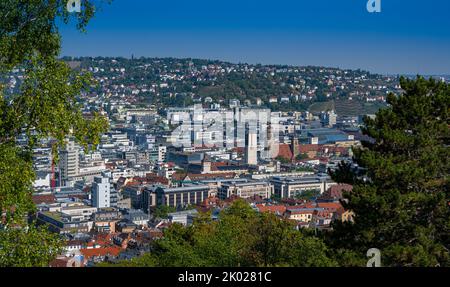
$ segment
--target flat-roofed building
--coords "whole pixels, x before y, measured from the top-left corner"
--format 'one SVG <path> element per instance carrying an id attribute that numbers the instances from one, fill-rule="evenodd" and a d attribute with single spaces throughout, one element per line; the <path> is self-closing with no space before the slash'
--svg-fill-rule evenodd
<path id="1" fill-rule="evenodd" d="M 156 190 L 156 206 L 164 205 L 174 207 L 176 208 L 184 206 L 191 205 L 199 204 L 210 196 L 210 187 L 207 185 L 194 185 L 190 186 L 171 188 L 158 187 Z"/>
<path id="2" fill-rule="evenodd" d="M 293 206 L 295 207 L 288 207 L 286 210 L 285 214 L 286 218 L 293 220 L 296 220 L 302 222 L 309 223 L 312 219 L 314 213 L 317 208 L 311 208 L 297 207 Z"/>
<path id="3" fill-rule="evenodd" d="M 133 223 L 139 226 L 147 226 L 148 224 L 149 216 L 141 210 L 131 209 L 132 210 L 128 210 L 124 215 L 124 218 Z"/>
<path id="4" fill-rule="evenodd" d="M 244 178 L 227 178 L 221 177 L 223 178 L 217 178 L 201 180 L 198 182 L 209 186 L 211 191 L 210 195 L 214 197 L 218 196 L 218 189 L 225 183 L 230 183 L 235 182 L 235 183 L 239 182 L 244 183 L 249 181 L 248 179 Z M 231 173 L 229 174 L 233 174 L 235 173 Z"/>
<path id="5" fill-rule="evenodd" d="M 121 212 L 116 209 L 112 208 L 102 208 L 92 215 L 92 219 L 94 223 L 94 227 L 97 232 L 107 232 L 114 233 L 115 231 L 115 227 L 116 223 L 122 219 L 122 215 Z"/>
<path id="6" fill-rule="evenodd" d="M 171 213 L 168 214 L 168 218 L 170 223 L 178 223 L 187 226 L 192 224 L 194 218 L 198 215 L 198 211 L 196 209 L 192 209 L 190 210 L 182 211 Z"/>
<path id="7" fill-rule="evenodd" d="M 61 208 L 61 212 L 72 217 L 73 218 L 77 218 L 80 220 L 89 220 L 91 217 L 93 213 L 97 212 L 98 208 L 89 206 L 80 204 L 81 205 L 74 205 L 63 207 Z"/>
<path id="8" fill-rule="evenodd" d="M 62 234 L 66 234 L 87 233 L 92 230 L 93 225 L 93 221 L 91 218 L 92 214 L 96 212 L 97 208 L 87 206 L 83 205 L 76 205 L 61 208 L 60 211 L 46 211 L 38 212 L 37 218 L 39 223 L 43 224 L 47 224 L 50 230 Z"/>
<path id="9" fill-rule="evenodd" d="M 218 190 L 218 197 L 223 200 L 228 198 L 233 195 L 238 196 L 242 198 L 249 198 L 257 195 L 263 198 L 270 198 L 273 193 L 273 185 L 266 181 L 250 181 L 248 182 L 227 182 L 222 184 Z"/>
<path id="10" fill-rule="evenodd" d="M 124 198 L 130 198 L 131 202 L 131 207 L 134 209 L 141 209 L 142 207 L 142 195 L 144 188 L 144 186 L 140 184 L 136 185 L 133 185 L 125 186 L 122 191 L 122 194 Z"/>
<path id="11" fill-rule="evenodd" d="M 80 148 L 75 142 L 73 138 L 70 138 L 67 143 L 65 147 L 59 151 L 60 156 L 59 167 L 60 181 L 60 185 L 64 185 L 71 178 L 76 177 L 79 173 L 79 152 Z"/>
<path id="12" fill-rule="evenodd" d="M 273 184 L 274 188 L 274 194 L 279 198 L 291 198 L 301 194 L 306 191 L 313 190 L 317 190 L 321 194 L 327 190 L 328 188 L 336 183 L 332 181 L 330 177 L 326 175 L 313 175 L 315 176 L 291 177 L 274 177 L 270 179 L 271 184 Z"/>

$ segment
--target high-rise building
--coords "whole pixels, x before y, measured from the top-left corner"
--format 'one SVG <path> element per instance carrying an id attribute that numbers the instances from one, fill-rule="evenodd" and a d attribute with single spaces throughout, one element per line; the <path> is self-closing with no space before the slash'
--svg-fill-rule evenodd
<path id="1" fill-rule="evenodd" d="M 251 165 L 257 165 L 257 136 L 256 132 L 252 131 L 249 131 L 247 135 L 246 149 L 245 152 L 245 160 L 246 164 Z"/>
<path id="2" fill-rule="evenodd" d="M 79 172 L 79 146 L 75 142 L 73 138 L 70 138 L 65 148 L 60 151 L 60 160 L 59 164 L 60 178 L 60 186 L 66 183 L 69 179 L 77 176 Z"/>
<path id="3" fill-rule="evenodd" d="M 105 176 L 99 176 L 94 178 L 94 181 L 92 185 L 92 204 L 94 207 L 101 208 L 111 207 L 111 186 L 109 177 Z"/>

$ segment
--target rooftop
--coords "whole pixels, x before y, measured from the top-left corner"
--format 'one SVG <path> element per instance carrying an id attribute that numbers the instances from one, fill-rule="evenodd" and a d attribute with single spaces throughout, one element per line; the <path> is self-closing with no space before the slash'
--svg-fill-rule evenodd
<path id="1" fill-rule="evenodd" d="M 181 187 L 171 188 L 161 188 L 163 187 L 156 189 L 162 191 L 165 193 L 175 193 L 180 192 L 199 191 L 208 190 L 211 188 L 207 185 L 194 185 L 190 186 Z"/>

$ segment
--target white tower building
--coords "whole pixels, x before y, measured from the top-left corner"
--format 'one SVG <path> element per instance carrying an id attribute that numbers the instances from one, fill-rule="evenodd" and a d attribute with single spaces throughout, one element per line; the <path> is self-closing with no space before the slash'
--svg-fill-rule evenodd
<path id="1" fill-rule="evenodd" d="M 95 177 L 94 180 L 92 187 L 92 203 L 94 207 L 101 208 L 111 207 L 111 201 L 110 203 L 111 195 L 111 187 L 109 178 L 105 176 L 100 177 L 99 175 L 99 177 Z"/>
<path id="2" fill-rule="evenodd" d="M 76 177 L 79 172 L 79 146 L 75 143 L 73 139 L 69 139 L 68 143 L 64 149 L 60 151 L 60 159 L 59 166 L 61 182 L 64 183 L 70 178 Z"/>
<path id="3" fill-rule="evenodd" d="M 247 135 L 247 142 L 245 154 L 245 158 L 246 164 L 251 165 L 257 165 L 257 136 L 256 132 L 252 131 L 249 131 Z"/>

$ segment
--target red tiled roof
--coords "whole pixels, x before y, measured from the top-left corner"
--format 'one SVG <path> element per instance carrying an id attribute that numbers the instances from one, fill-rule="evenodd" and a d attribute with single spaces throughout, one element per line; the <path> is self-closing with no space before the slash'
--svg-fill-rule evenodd
<path id="1" fill-rule="evenodd" d="M 312 214 L 317 210 L 304 208 L 300 208 L 298 209 L 288 209 L 287 211 L 291 214 Z"/>
<path id="2" fill-rule="evenodd" d="M 336 184 L 338 185 L 333 185 L 326 191 L 325 191 L 321 197 L 321 198 L 328 199 L 341 199 L 342 197 L 342 193 L 345 191 L 351 191 L 353 187 L 352 185 L 346 184 Z"/>
<path id="3" fill-rule="evenodd" d="M 287 144 L 280 144 L 279 147 L 278 157 L 282 157 L 285 159 L 289 160 L 293 159 L 293 152 L 291 148 L 291 145 Z M 298 146 L 297 144 L 297 149 L 299 152 L 299 154 L 307 153 L 312 151 L 316 152 L 320 150 L 321 146 L 320 145 L 308 144 L 299 144 Z"/>
<path id="4" fill-rule="evenodd" d="M 305 202 L 307 203 L 303 203 L 300 205 L 293 206 L 290 208 L 294 209 L 303 208 L 315 208 L 316 206 L 317 205 L 313 202 Z"/>
<path id="5" fill-rule="evenodd" d="M 342 206 L 338 208 L 335 212 L 336 214 L 340 216 L 347 211 L 343 208 L 345 207 L 343 207 Z"/>
<path id="6" fill-rule="evenodd" d="M 209 197 L 205 199 L 204 199 L 202 203 L 201 202 L 201 207 L 208 207 L 218 205 L 220 201 L 219 198 L 215 197 Z"/>
<path id="7" fill-rule="evenodd" d="M 142 185 L 142 182 L 138 181 L 131 180 L 131 181 L 126 184 L 126 186 L 138 186 Z"/>
<path id="8" fill-rule="evenodd" d="M 318 202 L 316 207 L 323 208 L 328 211 L 333 212 L 334 212 L 339 209 L 339 208 L 343 206 L 338 202 Z"/>
<path id="9" fill-rule="evenodd" d="M 70 259 L 71 258 L 57 258 L 53 260 L 49 263 L 50 268 L 51 267 L 67 267 L 68 263 Z"/>
<path id="10" fill-rule="evenodd" d="M 94 237 L 95 241 L 95 244 L 97 244 L 101 246 L 107 246 L 111 244 L 112 236 L 112 234 L 106 233 L 99 233 Z"/>
<path id="11" fill-rule="evenodd" d="M 56 201 L 56 197 L 52 194 L 48 194 L 50 195 L 34 195 L 32 196 L 32 200 L 34 204 L 50 203 L 54 203 Z"/>
<path id="12" fill-rule="evenodd" d="M 114 163 L 105 163 L 105 167 L 108 169 L 114 169 L 116 166 L 116 164 Z"/>
<path id="13" fill-rule="evenodd" d="M 245 149 L 242 147 L 236 147 L 232 149 L 233 152 L 242 153 L 244 153 Z"/>
<path id="14" fill-rule="evenodd" d="M 266 212 L 282 214 L 286 211 L 286 206 L 282 205 L 267 205 L 257 204 L 256 206 L 260 212 Z"/>
<path id="15" fill-rule="evenodd" d="M 314 212 L 314 216 L 322 218 L 328 218 L 328 219 L 332 218 L 332 212 L 331 212 L 327 210 L 315 210 Z"/>
<path id="16" fill-rule="evenodd" d="M 329 153 L 336 153 L 347 154 L 348 152 L 348 148 L 336 146 L 323 146 L 322 149 L 324 153 L 327 148 L 328 152 Z"/>
<path id="17" fill-rule="evenodd" d="M 291 160 L 293 156 L 290 146 L 287 144 L 280 144 L 279 147 L 278 156 L 276 157 L 281 157 L 287 160 Z"/>
<path id="18" fill-rule="evenodd" d="M 337 192 L 348 191 L 352 191 L 353 187 L 352 185 L 348 184 L 338 184 L 336 185 L 332 185 L 330 188 L 330 190 L 332 194 Z"/>
<path id="19" fill-rule="evenodd" d="M 179 173 L 177 172 L 172 175 L 172 180 L 175 181 L 181 181 L 185 179 L 187 175 L 186 173 Z"/>
<path id="20" fill-rule="evenodd" d="M 81 249 L 80 251 L 86 259 L 88 259 L 95 256 L 104 256 L 109 255 L 114 256 L 118 256 L 121 251 L 121 248 L 117 246 L 112 246 L 110 247 L 105 247 L 90 249 Z"/>
<path id="21" fill-rule="evenodd" d="M 320 145 L 308 144 L 302 144 L 298 146 L 298 149 L 300 153 L 305 153 L 313 151 L 318 152 L 320 148 Z"/>

